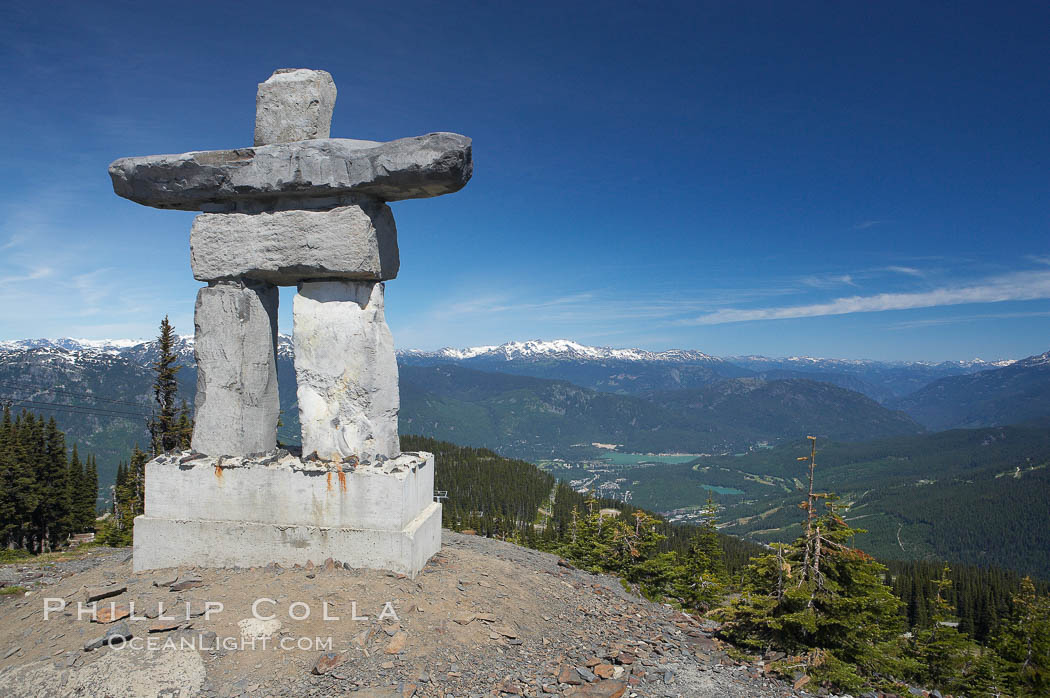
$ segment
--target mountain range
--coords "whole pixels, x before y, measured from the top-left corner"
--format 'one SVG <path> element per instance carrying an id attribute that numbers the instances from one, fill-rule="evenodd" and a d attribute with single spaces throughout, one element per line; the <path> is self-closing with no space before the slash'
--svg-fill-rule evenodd
<path id="1" fill-rule="evenodd" d="M 698 387 L 730 378 L 751 377 L 772 380 L 802 378 L 827 382 L 862 393 L 879 402 L 908 394 L 940 378 L 968 374 L 1009 365 L 1011 360 L 995 361 L 895 362 L 805 357 L 770 358 L 761 356 L 717 357 L 693 350 L 648 351 L 644 350 L 591 347 L 567 340 L 511 342 L 496 346 L 484 346 L 462 349 L 447 348 L 431 352 L 412 350 L 398 352 L 402 365 L 436 365 L 452 363 L 474 369 L 558 379 L 597 390 L 627 394 L 643 394 L 653 391 Z"/>
<path id="2" fill-rule="evenodd" d="M 455 350 L 399 352 L 402 394 L 401 431 L 491 448 L 505 454 L 533 459 L 593 456 L 593 443 L 618 444 L 623 451 L 714 453 L 737 452 L 813 434 L 841 441 L 870 439 L 952 427 L 1011 423 L 1050 414 L 1050 376 L 1046 354 L 1019 361 L 989 362 L 896 363 L 814 358 L 717 357 L 691 350 L 659 352 L 591 347 L 567 340 L 522 342 Z M 82 448 L 98 454 L 104 480 L 134 442 L 146 445 L 144 421 L 152 406 L 150 362 L 158 355 L 155 342 L 77 339 L 0 341 L 0 400 L 53 414 Z M 298 426 L 291 339 L 279 337 L 278 366 L 282 411 L 281 441 L 295 443 Z M 192 403 L 195 381 L 192 337 L 180 337 L 175 348 L 184 367 L 179 373 L 180 395 Z"/>

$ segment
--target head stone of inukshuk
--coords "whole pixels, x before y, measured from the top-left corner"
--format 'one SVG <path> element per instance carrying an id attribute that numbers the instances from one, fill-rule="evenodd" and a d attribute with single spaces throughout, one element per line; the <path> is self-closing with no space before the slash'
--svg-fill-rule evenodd
<path id="1" fill-rule="evenodd" d="M 117 195 L 156 208 L 202 211 L 193 222 L 190 239 L 193 277 L 208 284 L 198 292 L 195 310 L 195 347 L 198 375 L 192 448 L 209 456 L 255 456 L 274 450 L 279 409 L 276 367 L 278 286 L 295 286 L 293 337 L 303 453 L 327 461 L 380 461 L 398 456 L 398 374 L 392 337 L 384 317 L 384 281 L 395 278 L 400 264 L 396 228 L 388 202 L 453 193 L 465 186 L 472 173 L 471 139 L 458 134 L 438 133 L 386 142 L 329 138 L 336 88 L 330 74 L 320 70 L 280 69 L 258 87 L 254 147 L 119 159 L 108 168 Z"/>

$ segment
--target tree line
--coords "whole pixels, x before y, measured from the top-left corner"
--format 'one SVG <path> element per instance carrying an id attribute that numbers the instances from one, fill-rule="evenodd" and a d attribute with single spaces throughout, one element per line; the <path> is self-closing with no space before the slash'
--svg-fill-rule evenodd
<path id="1" fill-rule="evenodd" d="M 82 460 L 75 444 L 71 451 L 67 450 L 65 434 L 58 428 L 54 417 L 48 419 L 25 410 L 15 416 L 6 405 L 0 418 L 0 545 L 9 549 L 19 549 L 37 553 L 53 550 L 63 544 L 71 534 L 94 531 L 98 487 L 97 463 L 92 455 Z"/>

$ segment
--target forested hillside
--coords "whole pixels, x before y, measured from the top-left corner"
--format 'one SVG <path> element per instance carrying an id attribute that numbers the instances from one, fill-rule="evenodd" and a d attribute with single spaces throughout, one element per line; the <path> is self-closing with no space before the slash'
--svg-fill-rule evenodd
<path id="1" fill-rule="evenodd" d="M 1050 422 L 1028 425 L 942 432 L 859 443 L 821 443 L 817 458 L 822 487 L 839 494 L 847 506 L 843 516 L 870 532 L 857 538 L 858 546 L 885 559 L 946 559 L 978 565 L 995 565 L 1050 578 Z M 793 506 L 802 473 L 795 459 L 808 448 L 801 442 L 736 458 L 710 458 L 691 468 L 680 469 L 685 478 L 711 478 L 715 472 L 747 493 L 735 501 L 726 497 L 729 521 L 726 531 L 764 541 L 785 540 L 797 534 L 798 527 Z"/>
<path id="2" fill-rule="evenodd" d="M 574 445 L 600 442 L 621 444 L 624 451 L 648 453 L 672 452 L 721 453 L 745 449 L 759 441 L 774 442 L 815 433 L 839 439 L 854 439 L 869 435 L 912 434 L 922 429 L 906 416 L 891 412 L 864 396 L 827 384 L 804 380 L 766 381 L 755 379 L 732 379 L 700 389 L 653 394 L 647 399 L 588 390 L 565 382 L 472 370 L 453 365 L 422 367 L 405 366 L 401 372 L 402 430 L 494 449 L 502 454 L 528 458 L 573 457 L 581 452 L 571 450 Z"/>
<path id="3" fill-rule="evenodd" d="M 771 380 L 752 378 L 740 378 L 721 382 L 697 389 L 654 394 L 649 399 L 664 408 L 715 425 L 718 433 L 734 444 L 752 444 L 761 433 L 770 441 L 803 437 L 813 434 L 846 441 L 878 438 L 892 435 L 915 434 L 923 429 L 904 414 L 892 412 L 862 394 L 826 383 L 803 379 Z"/>
<path id="4" fill-rule="evenodd" d="M 929 428 L 936 430 L 1020 423 L 1050 415 L 1050 351 L 1041 355 L 1033 356 L 1005 367 L 962 376 L 943 378 L 892 402 L 893 407 L 904 411 Z"/>

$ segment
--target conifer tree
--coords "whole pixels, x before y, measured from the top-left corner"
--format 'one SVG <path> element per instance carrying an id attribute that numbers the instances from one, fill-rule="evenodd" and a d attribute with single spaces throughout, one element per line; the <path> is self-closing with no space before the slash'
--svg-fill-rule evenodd
<path id="1" fill-rule="evenodd" d="M 160 325 L 160 333 L 158 337 L 158 359 L 150 365 L 156 374 L 153 388 L 157 407 L 153 417 L 148 421 L 153 455 L 180 448 L 182 444 L 179 421 L 179 411 L 176 405 L 178 384 L 176 376 L 181 367 L 174 349 L 176 338 L 173 328 L 166 315 Z"/>
<path id="2" fill-rule="evenodd" d="M 9 406 L 5 405 L 0 420 L 0 545 L 7 546 L 17 529 L 15 483 L 16 464 L 14 458 L 14 438 L 13 425 Z"/>
<path id="3" fill-rule="evenodd" d="M 100 532 L 99 538 L 109 545 L 118 546 L 130 545 L 133 540 L 134 518 L 143 513 L 145 476 L 144 467 L 150 456 L 135 446 L 133 449 L 130 462 L 119 462 L 113 494 L 113 515 Z"/>
<path id="4" fill-rule="evenodd" d="M 83 491 L 86 485 L 84 467 L 79 457 L 78 446 L 74 444 L 68 461 L 67 480 L 67 486 L 70 505 L 69 524 L 71 533 L 81 532 Z"/>
<path id="5" fill-rule="evenodd" d="M 52 550 L 67 538 L 71 527 L 71 516 L 72 510 L 69 483 L 69 467 L 64 435 L 58 428 L 53 416 L 47 423 L 45 434 L 45 449 L 42 469 L 38 474 L 38 485 L 40 489 L 40 500 L 34 517 L 40 547 Z"/>
<path id="6" fill-rule="evenodd" d="M 70 460 L 71 502 L 72 510 L 72 532 L 77 533 L 88 532 L 94 529 L 97 495 L 97 469 L 94 456 L 90 456 L 82 462 L 79 456 L 78 447 L 74 444 Z"/>
<path id="7" fill-rule="evenodd" d="M 678 570 L 678 557 L 673 551 L 659 552 L 659 546 L 667 538 L 658 529 L 657 520 L 646 512 L 638 510 L 630 514 L 634 521 L 633 531 L 628 527 L 628 534 L 633 533 L 632 548 L 632 563 L 623 575 L 630 581 L 637 584 L 645 597 L 655 600 L 659 599 L 670 592 Z"/>
<path id="8" fill-rule="evenodd" d="M 13 427 L 13 484 L 14 514 L 12 540 L 13 547 L 35 550 L 35 538 L 32 526 L 32 519 L 39 503 L 39 491 L 36 478 L 39 464 L 39 453 L 44 449 L 38 421 L 31 414 L 24 410 L 15 420 Z"/>
<path id="9" fill-rule="evenodd" d="M 738 644 L 757 649 L 776 647 L 790 654 L 807 656 L 809 675 L 852 690 L 864 684 L 863 675 L 897 668 L 894 644 L 902 626 L 901 602 L 883 582 L 886 569 L 868 555 L 848 545 L 861 530 L 851 528 L 841 516 L 833 495 L 813 493 L 814 445 L 812 456 L 799 460 L 810 460 L 810 486 L 806 501 L 801 506 L 806 512 L 802 535 L 792 543 L 773 545 L 775 551 L 757 558 L 749 568 L 744 596 L 720 614 L 725 621 L 723 632 Z M 827 512 L 817 516 L 814 503 L 825 499 Z"/>
<path id="10" fill-rule="evenodd" d="M 931 626 L 915 631 L 912 644 L 912 654 L 923 668 L 921 673 L 917 678 L 941 690 L 952 690 L 965 688 L 970 680 L 977 654 L 976 647 L 968 637 L 958 629 L 958 620 L 954 605 L 950 602 L 952 582 L 949 576 L 950 568 L 944 564 L 940 579 L 935 581 L 936 593 L 932 603 Z"/>
<path id="11" fill-rule="evenodd" d="M 193 426 L 193 421 L 187 401 L 183 399 L 181 405 L 175 427 L 175 438 L 177 441 L 177 448 L 181 450 L 188 450 L 191 446 Z"/>
<path id="12" fill-rule="evenodd" d="M 92 455 L 89 461 L 86 472 L 86 483 L 84 511 L 87 529 L 94 528 L 97 513 L 98 491 L 99 491 L 97 461 L 96 457 Z"/>
<path id="13" fill-rule="evenodd" d="M 1020 591 L 1013 598 L 1014 611 L 1002 626 L 994 645 L 1005 664 L 1006 680 L 1018 696 L 1050 696 L 1050 597 L 1037 595 L 1031 577 L 1024 577 Z"/>
<path id="14" fill-rule="evenodd" d="M 688 608 L 706 610 L 715 605 L 721 600 L 728 580 L 723 551 L 718 537 L 716 525 L 717 507 L 710 496 L 702 513 L 702 522 L 690 543 L 688 551 L 680 557 L 681 563 L 675 575 L 674 594 Z"/>

